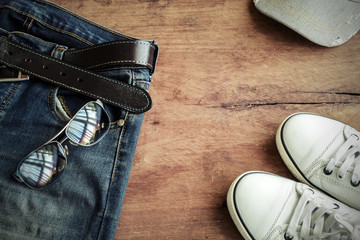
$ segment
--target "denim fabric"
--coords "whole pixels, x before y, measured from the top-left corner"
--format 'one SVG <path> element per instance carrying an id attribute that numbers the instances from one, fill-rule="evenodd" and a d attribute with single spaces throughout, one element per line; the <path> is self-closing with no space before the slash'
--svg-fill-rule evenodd
<path id="1" fill-rule="evenodd" d="M 114 239 L 138 137 L 144 114 L 134 114 L 105 104 L 105 108 L 109 112 L 112 123 L 111 130 L 98 144 L 90 147 L 73 146 L 66 141 L 70 153 L 65 171 L 55 183 L 42 190 L 33 190 L 16 181 L 12 176 L 21 160 L 33 150 L 39 147 L 60 131 L 78 109 L 91 99 L 67 90 L 48 84 L 30 76 L 30 80 L 21 82 L 0 82 L 0 239 L 108 239 Z M 47 1 L 13 0 L 0 0 L 0 36 L 6 36 L 13 41 L 61 59 L 63 52 L 111 41 L 132 38 L 103 27 Z M 112 68 L 99 71 L 100 73 L 148 90 L 150 78 L 149 69 L 134 69 Z"/>

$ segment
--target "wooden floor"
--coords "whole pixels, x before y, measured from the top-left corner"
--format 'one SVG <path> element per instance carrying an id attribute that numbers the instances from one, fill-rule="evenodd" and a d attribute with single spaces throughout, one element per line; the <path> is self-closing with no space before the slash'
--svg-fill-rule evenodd
<path id="1" fill-rule="evenodd" d="M 116 239 L 242 239 L 231 219 L 224 204 L 228 188 L 235 178 L 246 171 L 261 170 L 292 178 L 277 152 L 274 137 L 279 124 L 290 114 L 301 111 L 312 112 L 335 118 L 360 129 L 360 34 L 355 35 L 349 42 L 337 48 L 326 48 L 313 44 L 291 30 L 258 12 L 250 0 L 89 0 L 54 0 L 59 4 L 87 18 L 118 31 L 141 39 L 156 40 L 160 48 L 158 64 L 150 92 L 155 106 L 146 114 L 130 178 Z"/>

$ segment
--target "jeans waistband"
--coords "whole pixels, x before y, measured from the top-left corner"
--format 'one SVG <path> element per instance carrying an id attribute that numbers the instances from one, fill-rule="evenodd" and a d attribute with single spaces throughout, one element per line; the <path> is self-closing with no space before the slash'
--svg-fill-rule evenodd
<path id="1" fill-rule="evenodd" d="M 10 20 L 6 18 L 0 22 L 0 29 L 10 32 L 13 31 L 18 31 L 29 32 L 40 37 L 45 40 L 52 41 L 68 46 L 70 39 L 71 46 L 68 47 L 81 48 L 106 42 L 120 40 L 133 40 L 137 39 L 120 33 L 100 25 L 82 17 L 62 7 L 48 1 L 42 0 L 0 0 L 0 9 L 6 9 L 17 13 L 18 17 L 11 19 L 11 22 L 6 22 Z M 46 33 L 50 30 L 54 31 L 51 35 Z M 61 34 L 61 38 L 57 37 Z"/>

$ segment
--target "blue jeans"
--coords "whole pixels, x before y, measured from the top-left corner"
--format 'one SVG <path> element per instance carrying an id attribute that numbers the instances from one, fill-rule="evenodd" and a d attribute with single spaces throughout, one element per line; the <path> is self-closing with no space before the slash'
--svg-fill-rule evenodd
<path id="1" fill-rule="evenodd" d="M 44 82 L 31 76 L 29 81 L 0 83 L 0 239 L 108 239 L 114 239 L 117 227 L 137 141 L 143 119 L 143 114 L 136 114 L 105 104 L 106 109 L 110 116 L 112 123 L 110 132 L 96 145 L 89 147 L 74 146 L 65 141 L 69 149 L 68 163 L 64 172 L 55 183 L 42 190 L 33 190 L 18 182 L 12 176 L 20 161 L 28 154 L 46 142 L 64 127 L 74 113 L 87 102 L 93 100 L 89 98 Z M 63 52 L 111 41 L 131 38 L 103 27 L 47 1 L 23 0 L 0 0 L 0 36 L 6 36 L 12 41 L 61 59 Z M 151 77 L 148 69 L 114 68 L 99 70 L 99 73 L 148 90 Z"/>

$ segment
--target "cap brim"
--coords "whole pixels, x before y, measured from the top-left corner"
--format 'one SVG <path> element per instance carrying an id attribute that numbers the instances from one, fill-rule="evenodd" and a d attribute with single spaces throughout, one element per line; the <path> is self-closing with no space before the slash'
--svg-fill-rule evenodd
<path id="1" fill-rule="evenodd" d="M 258 10 L 264 14 L 278 21 L 292 29 L 311 41 L 320 45 L 328 47 L 332 47 L 340 45 L 348 41 L 351 37 L 355 35 L 360 28 L 360 1 L 342 0 L 265 0 L 254 0 L 255 5 Z"/>

